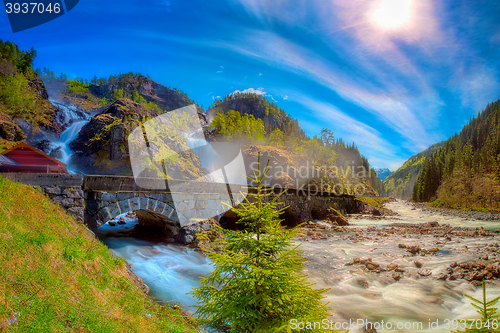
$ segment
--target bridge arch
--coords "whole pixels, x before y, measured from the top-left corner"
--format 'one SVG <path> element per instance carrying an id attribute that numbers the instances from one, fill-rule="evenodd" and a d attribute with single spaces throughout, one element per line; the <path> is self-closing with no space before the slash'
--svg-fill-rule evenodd
<path id="1" fill-rule="evenodd" d="M 159 214 L 164 216 L 170 220 L 174 221 L 178 221 L 177 215 L 172 202 L 165 194 L 128 193 L 119 193 L 99 192 L 92 196 L 92 203 L 88 202 L 94 208 L 93 221 L 93 229 L 96 229 L 108 221 L 121 214 L 131 211 L 145 210 Z"/>

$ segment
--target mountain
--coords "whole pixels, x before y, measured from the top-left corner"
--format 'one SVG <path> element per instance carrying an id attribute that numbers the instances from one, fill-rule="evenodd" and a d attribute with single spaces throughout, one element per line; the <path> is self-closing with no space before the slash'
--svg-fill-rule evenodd
<path id="1" fill-rule="evenodd" d="M 384 181 L 391 173 L 391 171 L 387 168 L 376 168 L 374 169 L 381 181 Z"/>
<path id="2" fill-rule="evenodd" d="M 70 79 L 64 74 L 57 76 L 47 68 L 33 70 L 31 64 L 36 53 L 33 49 L 27 52 L 16 49 L 12 43 L 3 43 L 1 75 L 3 85 L 10 94 L 16 97 L 13 102 L 5 92 L 0 92 L 0 121 L 0 134 L 7 145 L 26 136 L 29 143 L 54 155 L 68 153 L 68 145 L 75 153 L 70 162 L 76 169 L 86 173 L 131 175 L 127 138 L 131 131 L 150 119 L 169 111 L 193 104 L 197 106 L 200 122 L 206 126 L 205 134 L 212 141 L 229 141 L 241 143 L 246 160 L 251 166 L 259 150 L 272 161 L 280 162 L 293 167 L 273 176 L 283 184 L 296 187 L 304 186 L 342 193 L 375 195 L 385 195 L 385 189 L 380 179 L 354 144 L 348 144 L 326 129 L 313 138 L 307 137 L 297 121 L 276 105 L 260 95 L 243 93 L 231 94 L 215 102 L 206 112 L 183 92 L 160 84 L 149 77 L 138 73 L 129 73 L 100 78 L 94 77 L 90 82 L 81 78 Z M 170 133 L 156 133 L 161 141 L 186 151 L 180 162 L 169 161 L 169 175 L 177 178 L 190 179 L 206 175 L 199 159 L 187 146 L 185 142 L 171 142 Z M 71 135 L 66 135 L 63 143 L 60 137 L 61 131 L 71 127 Z M 72 123 L 82 120 L 91 120 L 85 125 Z M 27 108 L 25 104 L 44 107 Z M 150 148 L 159 152 L 160 146 Z M 164 170 L 149 170 L 159 173 Z"/>
<path id="3" fill-rule="evenodd" d="M 151 107 L 157 107 L 164 111 L 170 111 L 188 105 L 195 104 L 195 102 L 189 98 L 187 94 L 175 88 L 167 87 L 153 80 L 148 76 L 132 72 L 101 78 L 94 77 L 90 82 L 81 78 L 72 79 L 68 79 L 66 75 L 62 73 L 57 77 L 50 69 L 46 68 L 42 70 L 38 68 L 35 72 L 42 79 L 53 96 L 59 99 L 68 98 L 76 104 L 86 108 L 92 107 L 96 108 L 113 102 L 119 98 L 128 98 L 133 100 L 142 104 L 150 104 Z"/>
<path id="4" fill-rule="evenodd" d="M 440 142 L 417 154 L 409 158 L 397 171 L 393 172 L 383 181 L 388 195 L 402 199 L 407 199 L 411 198 L 413 188 L 425 160 L 441 147 L 443 146 L 444 142 Z"/>
<path id="5" fill-rule="evenodd" d="M 263 95 L 252 93 L 234 93 L 226 96 L 221 99 L 216 100 L 206 113 L 211 121 L 217 113 L 226 113 L 231 110 L 237 111 L 242 115 L 246 114 L 251 115 L 255 118 L 263 120 L 264 129 L 269 133 L 278 128 L 286 136 L 292 136 L 301 139 L 305 139 L 306 135 L 299 126 L 298 121 L 294 119 L 274 103 L 269 102 Z"/>
<path id="6" fill-rule="evenodd" d="M 435 152 L 424 163 L 413 190 L 413 200 L 418 201 L 433 201 L 433 205 L 455 208 L 490 210 L 500 210 L 500 100 L 490 104 L 467 124 L 463 127 L 462 131 L 446 141 L 440 149 Z"/>

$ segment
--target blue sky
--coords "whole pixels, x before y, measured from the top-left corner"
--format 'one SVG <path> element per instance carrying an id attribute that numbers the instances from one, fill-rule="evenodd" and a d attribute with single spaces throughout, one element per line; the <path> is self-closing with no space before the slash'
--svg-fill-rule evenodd
<path id="1" fill-rule="evenodd" d="M 495 1 L 407 0 L 220 0 L 209 1 L 153 0 L 146 1 L 130 0 L 80 0 L 79 4 L 70 12 L 55 20 L 29 30 L 12 34 L 6 13 L 0 14 L 0 35 L 2 39 L 14 41 L 22 48 L 35 47 L 38 52 L 35 67 L 49 67 L 53 72 L 89 78 L 132 71 L 147 74 L 160 83 L 183 90 L 198 103 L 208 107 L 217 96 L 223 96 L 236 91 L 253 91 L 263 94 L 297 119 L 308 135 L 316 135 L 325 127 L 331 129 L 337 137 L 356 144 L 373 166 L 396 169 L 408 158 L 434 143 L 446 139 L 462 128 L 473 115 L 500 97 L 500 4 Z"/>

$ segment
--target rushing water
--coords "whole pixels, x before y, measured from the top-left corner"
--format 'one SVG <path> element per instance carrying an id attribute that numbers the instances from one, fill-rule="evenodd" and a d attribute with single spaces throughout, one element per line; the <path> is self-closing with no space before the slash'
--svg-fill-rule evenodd
<path id="1" fill-rule="evenodd" d="M 329 319 L 335 322 L 354 320 L 368 320 L 374 323 L 383 321 L 411 325 L 421 322 L 424 332 L 451 332 L 443 327 L 446 319 L 478 318 L 477 314 L 463 294 L 467 293 L 477 298 L 481 295 L 480 289 L 463 280 L 445 281 L 420 277 L 413 262 L 417 260 L 436 277 L 453 262 L 465 262 L 472 259 L 470 252 L 463 251 L 464 245 L 471 249 L 499 241 L 498 236 L 494 238 L 458 238 L 452 242 L 446 242 L 432 235 L 390 235 L 378 238 L 375 232 L 370 239 L 357 239 L 348 234 L 337 234 L 326 240 L 316 240 L 302 243 L 300 248 L 309 260 L 303 270 L 318 287 L 330 289 L 324 294 L 333 315 Z M 208 275 L 213 268 L 207 258 L 192 249 L 170 244 L 159 244 L 128 238 L 107 237 L 104 241 L 112 251 L 132 264 L 132 269 L 150 287 L 152 296 L 172 303 L 179 301 L 187 311 L 193 312 L 196 300 L 187 293 L 199 285 L 199 277 Z M 458 226 L 498 228 L 499 222 L 471 221 L 453 217 L 436 215 L 412 209 L 403 202 L 394 202 L 386 206 L 400 213 L 401 222 L 410 223 L 436 221 Z M 385 267 L 388 263 L 394 263 L 405 269 L 404 277 L 396 282 L 391 276 L 392 272 L 375 273 L 364 270 L 361 265 L 347 266 L 354 258 L 369 258 Z M 412 256 L 398 247 L 399 243 L 418 245 L 422 248 L 432 248 L 437 246 L 441 249 L 436 255 Z M 361 220 L 350 221 L 358 228 L 370 228 L 394 222 L 385 220 Z M 500 288 L 498 284 L 488 287 L 490 298 L 500 294 Z M 380 328 L 377 332 L 416 332 L 416 329 L 385 330 Z M 109 237 L 112 230 L 123 231 L 125 226 L 120 228 L 105 226 L 103 230 Z M 429 320 L 434 323 L 438 320 L 441 327 L 429 330 Z M 349 332 L 358 332 L 355 328 Z"/>
<path id="2" fill-rule="evenodd" d="M 57 119 L 60 124 L 64 127 L 70 126 L 73 122 L 78 121 L 83 119 L 90 120 L 90 116 L 83 112 L 78 110 L 78 108 L 70 103 L 69 104 L 52 98 L 48 99 L 54 106 L 58 107 L 60 111 L 57 114 Z"/>
<path id="3" fill-rule="evenodd" d="M 150 294 L 158 299 L 172 304 L 181 303 L 183 308 L 190 313 L 195 313 L 197 300 L 188 293 L 200 285 L 200 277 L 208 275 L 213 269 L 209 259 L 193 249 L 173 244 L 157 243 L 126 237 L 127 233 L 138 223 L 136 216 L 128 216 L 124 213 L 107 222 L 97 230 L 97 234 L 102 240 L 114 253 L 127 261 L 131 266 L 132 271 L 144 280 L 150 289 Z M 117 224 L 121 220 L 123 224 Z"/>
<path id="4" fill-rule="evenodd" d="M 57 147 L 61 147 L 60 150 L 61 155 L 59 160 L 67 165 L 68 165 L 68 171 L 73 172 L 78 171 L 70 168 L 71 162 L 71 158 L 72 152 L 69 145 L 78 135 L 83 126 L 89 122 L 85 120 L 83 120 L 72 123 L 71 126 L 61 133 L 59 140 L 51 143 Z"/>
<path id="5" fill-rule="evenodd" d="M 212 149 L 211 149 L 210 145 L 206 140 L 204 136 L 203 131 L 198 132 L 186 134 L 187 141 L 186 145 L 192 150 L 194 151 L 199 158 L 202 165 L 205 169 L 211 170 L 217 153 Z"/>
<path id="6" fill-rule="evenodd" d="M 59 138 L 55 140 L 51 140 L 52 147 L 59 150 L 58 160 L 59 160 L 68 166 L 67 170 L 71 173 L 76 173 L 79 171 L 71 165 L 71 157 L 73 153 L 70 148 L 69 145 L 78 135 L 83 126 L 89 122 L 90 118 L 89 114 L 79 111 L 76 106 L 59 101 L 51 98 L 50 102 L 59 108 L 57 115 L 57 119 L 62 126 L 67 127 L 65 131 L 62 132 Z"/>
<path id="7" fill-rule="evenodd" d="M 158 244 L 146 241 L 129 238 L 117 238 L 111 237 L 104 240 L 105 243 L 114 253 L 123 258 L 132 265 L 132 271 L 142 278 L 144 282 L 149 286 L 151 295 L 158 299 L 166 301 L 171 304 L 176 303 L 181 303 L 184 309 L 192 313 L 196 310 L 194 306 L 197 302 L 195 298 L 187 294 L 195 288 L 201 285 L 199 278 L 208 274 L 213 270 L 209 260 L 203 255 L 192 249 L 170 244 Z"/>

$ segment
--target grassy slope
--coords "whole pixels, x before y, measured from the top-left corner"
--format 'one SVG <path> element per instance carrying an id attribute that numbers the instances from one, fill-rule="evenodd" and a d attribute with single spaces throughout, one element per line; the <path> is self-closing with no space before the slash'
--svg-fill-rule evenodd
<path id="1" fill-rule="evenodd" d="M 76 222 L 60 208 L 36 190 L 20 184 L 15 184 L 0 177 L 0 330 L 28 332 L 194 332 L 178 310 L 161 306 L 145 295 L 133 281 L 133 277 L 127 273 L 125 261 L 112 255 L 106 247 L 89 234 L 86 228 Z"/>

